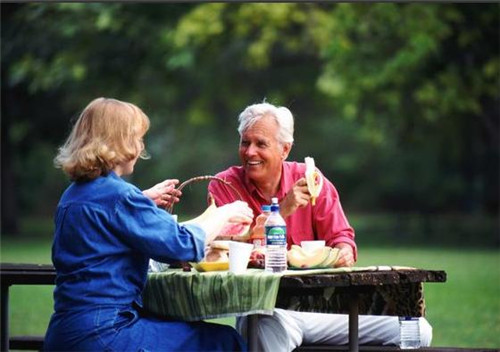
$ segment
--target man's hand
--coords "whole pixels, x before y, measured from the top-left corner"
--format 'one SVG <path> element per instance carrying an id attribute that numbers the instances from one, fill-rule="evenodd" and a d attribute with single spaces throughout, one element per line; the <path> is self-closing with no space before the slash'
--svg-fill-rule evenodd
<path id="1" fill-rule="evenodd" d="M 142 192 L 147 197 L 153 200 L 158 207 L 166 208 L 170 206 L 174 203 L 179 202 L 179 199 L 182 194 L 183 193 L 174 187 L 179 183 L 179 179 L 168 179 Z"/>
<path id="2" fill-rule="evenodd" d="M 335 267 L 352 267 L 355 263 L 354 257 L 353 250 L 351 246 L 345 243 L 340 243 L 336 245 L 335 244 L 335 248 L 339 248 L 339 253 L 338 258 L 335 264 Z"/>
<path id="3" fill-rule="evenodd" d="M 308 190 L 307 183 L 305 178 L 300 178 L 288 192 L 281 202 L 280 205 L 280 213 L 284 218 L 289 216 L 295 212 L 299 207 L 307 206 L 311 198 L 310 194 Z"/>

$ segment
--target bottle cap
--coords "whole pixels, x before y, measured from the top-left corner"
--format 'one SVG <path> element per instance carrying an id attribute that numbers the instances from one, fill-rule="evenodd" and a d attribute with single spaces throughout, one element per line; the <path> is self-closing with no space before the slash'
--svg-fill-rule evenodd
<path id="1" fill-rule="evenodd" d="M 278 203 L 278 198 L 276 197 L 274 197 L 271 199 L 272 205 L 277 205 Z"/>

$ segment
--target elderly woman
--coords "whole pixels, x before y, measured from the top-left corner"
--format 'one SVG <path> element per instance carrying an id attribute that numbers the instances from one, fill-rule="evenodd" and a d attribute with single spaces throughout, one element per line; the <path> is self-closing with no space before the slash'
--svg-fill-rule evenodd
<path id="1" fill-rule="evenodd" d="M 294 121 L 291 112 L 286 107 L 277 107 L 268 103 L 250 105 L 240 114 L 238 131 L 240 135 L 239 154 L 241 165 L 231 167 L 217 174 L 217 176 L 231 183 L 238 191 L 252 209 L 256 218 L 261 212 L 261 205 L 270 204 L 272 196 L 280 199 L 280 212 L 287 224 L 287 236 L 288 246 L 307 240 L 325 240 L 328 246 L 339 248 L 339 258 L 335 266 L 353 266 L 357 257 L 357 250 L 354 238 L 354 232 L 347 219 L 342 208 L 338 192 L 332 183 L 323 176 L 323 187 L 314 207 L 310 203 L 311 198 L 304 175 L 306 170 L 306 164 L 286 161 L 293 145 Z M 263 316 L 259 321 L 258 333 L 259 339 L 259 351 L 291 351 L 302 344 L 318 344 L 341 345 L 348 343 L 348 315 L 311 313 L 275 309 L 273 316 Z M 364 344 L 399 344 L 399 323 L 397 317 L 381 316 L 359 316 L 359 343 Z M 208 187 L 218 206 L 234 201 L 236 195 L 221 183 L 211 182 Z M 422 347 L 430 345 L 432 334 L 432 328 L 424 318 L 420 318 Z M 238 327 L 244 334 L 246 320 L 243 318 L 238 320 Z"/>
<path id="2" fill-rule="evenodd" d="M 55 161 L 73 181 L 61 197 L 55 216 L 55 232 L 52 250 L 52 259 L 57 275 L 54 296 L 54 311 L 46 335 L 44 349 L 50 351 L 87 351 L 91 350 L 110 351 L 234 351 L 246 350 L 246 345 L 240 336 L 232 327 L 202 322 L 192 323 L 157 319 L 141 315 L 141 293 L 145 285 L 150 258 L 161 262 L 184 261 L 198 261 L 204 256 L 204 249 L 227 222 L 252 222 L 252 212 L 244 202 L 234 202 L 218 209 L 212 218 L 181 227 L 165 210 L 158 207 L 177 201 L 180 194 L 175 188 L 176 180 L 167 180 L 143 192 L 121 178 L 131 174 L 139 157 L 146 157 L 143 138 L 149 127 L 149 119 L 136 105 L 112 99 L 98 98 L 86 107 L 75 124 L 66 142 L 60 149 Z"/>

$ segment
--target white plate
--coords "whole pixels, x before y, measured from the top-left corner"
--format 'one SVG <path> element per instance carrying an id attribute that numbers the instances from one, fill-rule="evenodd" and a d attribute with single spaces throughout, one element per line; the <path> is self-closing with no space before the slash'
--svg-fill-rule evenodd
<path id="1" fill-rule="evenodd" d="M 200 272 L 217 271 L 225 271 L 229 269 L 229 264 L 228 260 L 223 262 L 207 262 L 191 263 L 191 264 L 196 270 Z"/>

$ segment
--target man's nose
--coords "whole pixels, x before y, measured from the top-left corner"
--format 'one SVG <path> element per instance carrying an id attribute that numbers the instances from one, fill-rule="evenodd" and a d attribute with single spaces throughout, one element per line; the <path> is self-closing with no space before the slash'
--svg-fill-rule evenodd
<path id="1" fill-rule="evenodd" d="M 245 153 L 245 155 L 250 156 L 256 155 L 257 151 L 257 147 L 256 149 L 255 145 L 251 144 L 246 148 Z"/>

